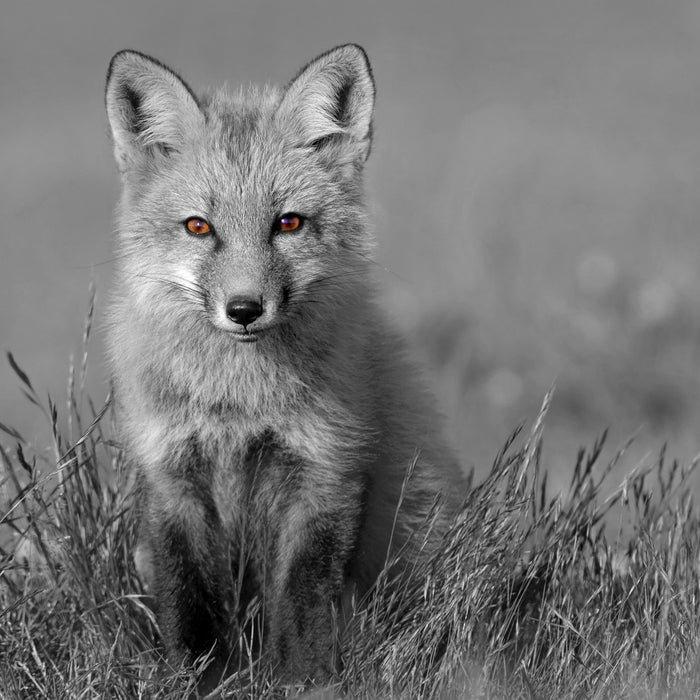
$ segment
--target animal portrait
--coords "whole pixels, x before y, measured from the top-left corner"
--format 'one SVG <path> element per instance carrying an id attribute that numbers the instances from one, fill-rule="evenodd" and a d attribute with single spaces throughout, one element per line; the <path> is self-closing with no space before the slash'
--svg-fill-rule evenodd
<path id="1" fill-rule="evenodd" d="M 438 412 L 374 293 L 372 247 L 363 183 L 363 167 L 371 148 L 375 84 L 365 52 L 356 45 L 342 45 L 314 59 L 286 86 L 195 93 L 177 74 L 154 59 L 131 50 L 118 53 L 110 64 L 105 101 L 123 190 L 118 213 L 119 270 L 110 303 L 108 344 L 121 439 L 138 479 L 138 505 L 142 534 L 137 557 L 153 597 L 170 660 L 176 664 L 212 651 L 216 660 L 208 675 L 219 678 L 231 659 L 230 632 L 254 596 L 262 602 L 263 651 L 286 678 L 324 681 L 334 672 L 332 616 L 348 596 L 364 596 L 394 551 L 411 558 L 411 536 L 437 502 L 446 519 L 463 496 L 460 468 L 444 437 Z"/>
<path id="2" fill-rule="evenodd" d="M 543 700 L 700 698 L 700 3 L 556 0 L 501 2 L 182 0 L 37 0 L 4 4 L 0 31 L 0 700 L 110 698 L 161 700 L 354 700 L 533 699 Z"/>

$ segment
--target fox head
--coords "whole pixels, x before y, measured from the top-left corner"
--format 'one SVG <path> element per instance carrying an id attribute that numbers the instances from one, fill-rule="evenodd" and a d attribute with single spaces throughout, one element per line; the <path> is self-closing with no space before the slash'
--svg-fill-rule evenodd
<path id="1" fill-rule="evenodd" d="M 120 302 L 124 316 L 143 321 L 156 333 L 160 327 L 183 333 L 219 334 L 218 342 L 249 346 L 284 331 L 291 337 L 342 321 L 343 310 L 357 304 L 371 243 L 366 227 L 361 175 L 371 144 L 374 84 L 365 52 L 356 45 L 344 45 L 323 54 L 306 66 L 285 88 L 251 88 L 234 95 L 222 90 L 199 96 L 174 72 L 151 57 L 130 50 L 117 53 L 111 61 L 106 86 L 106 104 L 115 157 L 124 187 L 119 214 L 120 257 Z"/>

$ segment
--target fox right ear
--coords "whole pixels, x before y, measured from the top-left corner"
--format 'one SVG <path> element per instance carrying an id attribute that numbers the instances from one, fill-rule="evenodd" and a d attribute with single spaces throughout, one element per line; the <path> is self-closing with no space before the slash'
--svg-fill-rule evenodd
<path id="1" fill-rule="evenodd" d="M 111 61 L 107 77 L 105 100 L 114 146 L 115 157 L 120 171 L 125 171 L 145 156 L 149 156 L 159 152 L 165 154 L 180 150 L 185 142 L 204 125 L 204 118 L 193 92 L 180 77 L 155 59 L 135 51 L 125 50 L 117 53 Z"/>
<path id="2" fill-rule="evenodd" d="M 362 163 L 368 156 L 371 144 L 375 86 L 367 57 L 363 49 L 353 43 L 337 47 L 318 57 L 304 68 L 294 80 L 289 84 L 278 108 L 278 117 L 289 122 L 303 145 L 315 145 L 319 147 L 336 143 L 336 157 Z"/>

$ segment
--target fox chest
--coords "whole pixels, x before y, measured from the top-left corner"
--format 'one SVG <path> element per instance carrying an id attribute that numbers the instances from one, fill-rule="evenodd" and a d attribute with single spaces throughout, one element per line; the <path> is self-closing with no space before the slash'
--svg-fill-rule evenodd
<path id="1" fill-rule="evenodd" d="M 249 540 L 275 535 L 276 524 L 295 501 L 298 495 L 305 470 L 303 459 L 283 444 L 272 431 L 264 431 L 237 444 L 224 442 L 215 445 L 213 450 L 210 444 L 201 450 L 201 457 L 204 468 L 211 476 L 210 481 L 211 495 L 223 530 L 233 539 L 243 538 Z"/>

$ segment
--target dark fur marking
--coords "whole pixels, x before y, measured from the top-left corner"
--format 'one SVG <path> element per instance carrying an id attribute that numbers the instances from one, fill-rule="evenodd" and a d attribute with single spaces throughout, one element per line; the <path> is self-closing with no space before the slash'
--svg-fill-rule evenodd
<path id="1" fill-rule="evenodd" d="M 318 151 L 323 150 L 325 147 L 342 142 L 345 137 L 343 134 L 334 133 L 328 134 L 321 137 L 312 141 L 310 144 L 311 147 Z"/>
<path id="2" fill-rule="evenodd" d="M 128 130 L 135 134 L 139 134 L 144 129 L 144 120 L 141 112 L 142 100 L 141 95 L 128 84 L 124 84 L 120 86 L 121 88 L 121 100 L 126 103 L 127 110 L 124 112 L 125 121 L 128 121 L 127 126 Z"/>
<path id="3" fill-rule="evenodd" d="M 339 88 L 336 93 L 334 108 L 331 115 L 332 119 L 338 123 L 341 127 L 345 127 L 349 118 L 348 111 L 348 104 L 352 89 L 352 80 L 346 80 Z"/>
<path id="4" fill-rule="evenodd" d="M 284 446 L 273 431 L 268 429 L 264 431 L 259 435 L 251 438 L 247 445 L 243 458 L 243 463 L 247 472 L 254 476 L 257 470 L 273 465 L 278 468 L 283 468 L 285 475 L 285 492 L 292 494 L 295 490 L 295 484 L 298 480 L 303 464 L 303 460 Z"/>
<path id="5" fill-rule="evenodd" d="M 370 157 L 372 150 L 372 146 L 374 138 L 374 127 L 372 122 L 370 122 L 367 135 L 367 143 L 368 141 L 367 149 L 365 155 L 365 161 Z"/>
<path id="6" fill-rule="evenodd" d="M 277 650 L 279 662 L 283 669 L 286 665 L 289 654 L 289 640 L 285 634 L 281 634 L 278 643 L 278 648 Z"/>
<path id="7" fill-rule="evenodd" d="M 246 447 L 246 450 L 243 456 L 243 460 L 246 465 L 250 464 L 261 465 L 265 457 L 277 449 L 279 449 L 273 431 L 267 429 L 260 434 L 250 439 Z"/>
<path id="8" fill-rule="evenodd" d="M 329 584 L 333 587 L 340 584 L 342 571 L 338 567 L 343 555 L 342 543 L 338 535 L 334 519 L 328 516 L 318 516 L 309 526 L 309 542 L 306 548 L 299 553 L 290 567 L 287 588 L 291 599 L 295 604 L 295 620 L 299 637 L 304 637 L 306 625 L 306 614 L 320 604 Z"/>
<path id="9" fill-rule="evenodd" d="M 219 528 L 219 517 L 211 489 L 211 480 L 212 466 L 204 456 L 199 442 L 195 436 L 191 436 L 185 447 L 172 461 L 180 466 L 179 473 L 186 481 L 193 496 L 204 506 L 206 513 L 206 523 L 208 528 Z"/>
<path id="10" fill-rule="evenodd" d="M 170 603 L 169 610 L 164 612 L 173 618 L 167 627 L 175 630 L 175 634 L 194 657 L 209 651 L 216 641 L 220 653 L 225 649 L 225 631 L 227 627 L 226 607 L 223 603 L 225 596 L 225 587 L 217 576 L 208 576 L 201 563 L 194 560 L 184 533 L 179 524 L 166 523 L 161 525 L 161 532 L 157 536 L 165 565 L 159 573 L 165 580 L 159 581 L 157 587 L 165 593 Z"/>
<path id="11" fill-rule="evenodd" d="M 358 476 L 358 480 L 361 484 L 361 488 L 359 492 L 359 526 L 358 530 L 363 531 L 368 505 L 368 500 L 372 485 L 372 479 L 369 473 L 363 470 Z M 350 575 L 357 563 L 356 558 L 359 551 L 359 540 L 356 538 L 349 556 L 345 562 L 344 573 L 346 577 Z"/>
<path id="12" fill-rule="evenodd" d="M 177 467 L 181 478 L 187 485 L 190 497 L 198 502 L 204 513 L 204 520 L 199 531 L 194 533 L 189 530 L 192 526 L 164 510 L 153 497 L 155 493 L 144 491 L 143 496 L 147 503 L 142 504 L 148 538 L 154 555 L 154 596 L 163 621 L 162 628 L 167 636 L 169 648 L 179 649 L 193 659 L 199 655 L 208 652 L 216 644 L 216 656 L 222 664 L 227 655 L 227 631 L 230 625 L 229 608 L 231 597 L 231 582 L 227 559 L 219 537 L 220 519 L 211 491 L 209 476 L 210 469 L 195 438 L 191 438 L 183 448 L 170 457 L 171 464 Z M 190 542 L 194 535 L 204 549 L 203 553 L 193 551 Z"/>
<path id="13" fill-rule="evenodd" d="M 234 612 L 238 627 L 247 640 L 256 656 L 260 651 L 261 640 L 267 635 L 268 631 L 265 627 L 265 622 L 262 615 L 262 610 L 258 610 L 255 614 L 249 616 L 249 607 L 262 595 L 262 585 L 260 579 L 258 565 L 247 556 L 241 570 L 240 560 L 232 562 L 232 577 L 235 588 Z"/>

